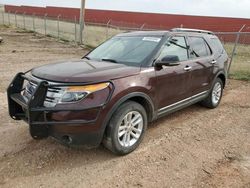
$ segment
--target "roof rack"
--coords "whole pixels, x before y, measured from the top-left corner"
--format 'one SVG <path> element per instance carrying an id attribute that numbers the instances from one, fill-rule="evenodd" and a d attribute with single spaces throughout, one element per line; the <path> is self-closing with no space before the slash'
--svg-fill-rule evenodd
<path id="1" fill-rule="evenodd" d="M 169 31 L 178 32 L 188 32 L 201 33 L 213 35 L 215 35 L 212 31 L 202 30 L 195 29 L 183 28 L 174 28 Z"/>

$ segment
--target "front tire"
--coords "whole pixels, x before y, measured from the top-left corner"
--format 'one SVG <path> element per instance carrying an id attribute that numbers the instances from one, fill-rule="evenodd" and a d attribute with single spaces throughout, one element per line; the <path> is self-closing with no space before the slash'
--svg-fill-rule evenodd
<path id="1" fill-rule="evenodd" d="M 220 103 L 222 97 L 223 91 L 223 83 L 221 79 L 219 78 L 217 78 L 214 83 L 213 86 L 213 87 L 209 95 L 206 99 L 201 102 L 202 105 L 209 108 L 213 109 L 217 107 Z"/>
<path id="2" fill-rule="evenodd" d="M 146 132 L 148 122 L 147 118 L 147 114 L 145 110 L 141 105 L 133 101 L 129 101 L 124 103 L 116 110 L 111 119 L 107 128 L 106 135 L 104 139 L 103 143 L 106 148 L 119 155 L 125 155 L 133 151 L 138 147 L 142 140 L 144 136 L 145 130 Z"/>

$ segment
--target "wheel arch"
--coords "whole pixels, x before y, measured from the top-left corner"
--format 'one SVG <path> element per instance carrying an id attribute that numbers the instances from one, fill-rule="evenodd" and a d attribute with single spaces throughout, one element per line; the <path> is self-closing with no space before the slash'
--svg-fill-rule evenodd
<path id="1" fill-rule="evenodd" d="M 138 103 L 142 105 L 145 109 L 148 116 L 148 121 L 150 122 L 154 120 L 155 116 L 155 111 L 154 104 L 152 100 L 147 94 L 140 92 L 133 92 L 123 97 L 116 102 L 111 109 L 107 115 L 103 124 L 103 130 L 105 134 L 105 130 L 109 129 L 108 128 L 108 124 L 110 119 L 114 113 L 119 107 L 119 106 L 128 101 L 133 101 Z"/>
<path id="2" fill-rule="evenodd" d="M 226 82 L 226 76 L 224 72 L 219 72 L 216 77 L 216 78 L 214 79 L 219 78 L 222 80 L 223 84 L 223 88 L 225 88 Z"/>
<path id="3" fill-rule="evenodd" d="M 133 101 L 138 103 L 143 106 L 146 112 L 148 117 L 148 121 L 151 122 L 153 120 L 154 116 L 154 108 L 153 103 L 150 98 L 149 100 L 147 97 L 138 95 L 138 96 L 136 95 L 131 97 L 130 96 L 127 100 L 126 99 L 123 103 L 127 101 Z M 122 104 L 121 102 L 120 106 Z"/>

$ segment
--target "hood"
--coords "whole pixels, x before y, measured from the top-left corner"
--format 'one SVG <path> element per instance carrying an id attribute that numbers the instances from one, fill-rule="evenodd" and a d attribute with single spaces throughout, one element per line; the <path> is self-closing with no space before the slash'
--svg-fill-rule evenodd
<path id="1" fill-rule="evenodd" d="M 77 61 L 68 61 L 57 63 L 46 65 L 33 69 L 32 68 L 31 74 L 36 77 L 46 80 L 56 82 L 98 82 L 111 80 L 115 79 L 134 75 L 139 73 L 141 67 L 135 67 L 127 66 L 122 64 L 118 64 L 107 62 L 101 62 L 86 60 L 79 60 Z"/>

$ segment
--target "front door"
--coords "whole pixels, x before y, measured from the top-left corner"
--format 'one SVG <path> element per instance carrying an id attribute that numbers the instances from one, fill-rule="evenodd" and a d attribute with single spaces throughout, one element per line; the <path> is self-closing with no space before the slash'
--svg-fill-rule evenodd
<path id="1" fill-rule="evenodd" d="M 157 83 L 157 93 L 156 93 L 158 101 L 158 112 L 164 111 L 167 107 L 172 105 L 191 96 L 192 92 L 191 88 L 189 87 L 191 79 L 191 73 L 192 67 L 190 66 L 190 62 L 188 56 L 188 50 L 185 36 L 174 36 L 167 41 L 163 47 L 159 56 L 158 61 L 166 57 L 174 57 L 175 61 L 178 61 L 179 65 L 171 66 L 163 66 L 156 71 Z"/>

